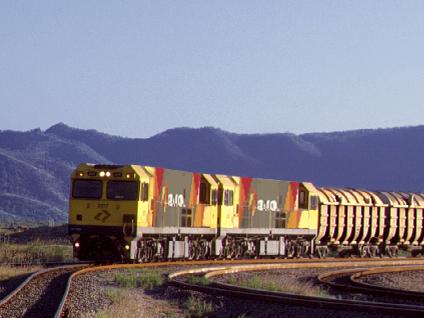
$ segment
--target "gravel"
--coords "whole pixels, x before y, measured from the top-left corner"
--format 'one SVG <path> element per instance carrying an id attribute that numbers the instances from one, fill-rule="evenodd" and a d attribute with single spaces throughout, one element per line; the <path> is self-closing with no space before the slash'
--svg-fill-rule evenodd
<path id="1" fill-rule="evenodd" d="M 164 286 L 148 291 L 139 288 L 135 289 L 126 289 L 125 295 L 130 298 L 134 304 L 126 318 L 135 317 L 195 317 L 195 313 L 191 312 L 187 306 L 187 301 L 192 298 L 198 299 L 205 303 L 210 304 L 211 308 L 210 312 L 201 316 L 210 317 L 296 317 L 326 317 L 330 318 L 345 317 L 381 317 L 388 318 L 393 316 L 376 313 L 358 312 L 352 312 L 337 310 L 327 310 L 315 308 L 300 307 L 282 304 L 275 304 L 267 302 L 254 301 L 218 296 L 218 297 L 188 290 L 182 290 L 165 284 Z M 112 276 L 118 271 L 125 272 L 125 270 L 113 270 L 82 275 L 78 278 L 70 296 L 68 314 L 73 317 L 95 317 L 97 311 L 108 310 L 113 313 L 113 304 L 106 294 L 106 290 L 117 287 Z M 235 275 L 268 275 L 267 279 L 297 279 L 308 282 L 313 282 L 317 274 L 330 269 L 303 269 L 301 270 L 280 270 L 272 272 L 239 273 Z M 172 267 L 157 268 L 164 274 L 182 269 L 181 267 L 172 266 Z"/>
<path id="2" fill-rule="evenodd" d="M 0 299 L 4 298 L 8 295 L 14 290 L 30 276 L 32 274 L 25 274 L 27 275 L 22 275 L 0 282 Z"/>
<path id="3" fill-rule="evenodd" d="M 424 270 L 419 271 L 411 271 L 399 272 L 387 273 L 372 275 L 365 276 L 360 279 L 360 281 L 374 285 L 382 286 L 383 287 L 400 289 L 413 291 L 424 292 Z"/>
<path id="4" fill-rule="evenodd" d="M 73 270 L 67 269 L 61 269 L 59 270 L 51 271 L 45 274 L 38 276 L 25 285 L 25 287 L 15 295 L 12 300 L 0 308 L 0 317 L 16 318 L 21 317 L 41 318 L 44 317 L 53 317 L 61 300 L 64 291 L 66 287 L 67 279 Z"/>

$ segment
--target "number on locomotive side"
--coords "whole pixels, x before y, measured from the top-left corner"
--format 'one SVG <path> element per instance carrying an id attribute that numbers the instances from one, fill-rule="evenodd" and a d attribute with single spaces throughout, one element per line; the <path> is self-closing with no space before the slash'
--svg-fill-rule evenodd
<path id="1" fill-rule="evenodd" d="M 173 207 L 185 207 L 184 198 L 182 194 L 168 194 L 168 198 L 167 205 Z"/>
<path id="2" fill-rule="evenodd" d="M 272 212 L 278 211 L 278 205 L 276 200 L 258 200 L 257 203 L 257 210 L 260 211 L 274 211 Z"/>

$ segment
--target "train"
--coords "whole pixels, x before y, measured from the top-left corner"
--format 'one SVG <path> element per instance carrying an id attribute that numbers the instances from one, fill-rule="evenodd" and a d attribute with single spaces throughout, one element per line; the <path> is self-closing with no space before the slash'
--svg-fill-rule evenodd
<path id="1" fill-rule="evenodd" d="M 269 257 L 277 258 L 314 257 L 324 258 L 330 255 L 368 257 L 396 257 L 400 254 L 421 255 L 424 251 L 424 233 L 423 226 L 424 194 L 419 193 L 370 191 L 350 188 L 319 187 L 310 182 L 299 182 L 184 171 L 141 165 L 111 165 L 82 163 L 72 173 L 69 206 L 69 233 L 73 246 L 74 256 L 81 260 L 111 260 L 129 262 L 149 262 L 159 260 L 185 259 L 192 260 L 215 258 L 231 259 Z"/>

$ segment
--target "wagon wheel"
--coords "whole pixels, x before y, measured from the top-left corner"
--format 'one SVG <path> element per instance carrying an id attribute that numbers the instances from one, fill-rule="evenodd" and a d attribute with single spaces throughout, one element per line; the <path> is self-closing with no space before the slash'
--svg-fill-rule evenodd
<path id="1" fill-rule="evenodd" d="M 378 256 L 379 248 L 376 246 L 370 246 L 369 253 L 370 253 L 370 257 L 374 258 Z"/>
<path id="2" fill-rule="evenodd" d="M 399 255 L 399 249 L 396 245 L 393 249 L 393 253 L 392 251 L 393 257 L 398 257 Z"/>
<path id="3" fill-rule="evenodd" d="M 364 246 L 360 246 L 359 249 L 359 256 L 362 258 L 367 257 L 365 256 L 369 255 L 369 251 L 368 247 L 363 245 Z"/>
<path id="4" fill-rule="evenodd" d="M 323 246 L 318 246 L 316 249 L 319 258 L 322 259 L 326 258 L 328 254 L 328 250 L 327 247 Z"/>
<path id="5" fill-rule="evenodd" d="M 393 252 L 390 246 L 387 246 L 385 249 L 386 253 L 388 256 L 388 257 L 392 258 L 393 256 Z"/>

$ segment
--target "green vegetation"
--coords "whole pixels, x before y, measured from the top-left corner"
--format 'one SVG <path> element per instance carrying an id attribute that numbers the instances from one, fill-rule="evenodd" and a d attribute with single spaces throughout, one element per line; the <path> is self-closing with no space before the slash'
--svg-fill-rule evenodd
<path id="1" fill-rule="evenodd" d="M 118 285 L 119 287 L 132 288 L 141 288 L 150 290 L 162 285 L 164 283 L 164 279 L 158 270 L 151 269 L 138 269 L 134 270 L 130 270 L 126 273 L 116 273 L 114 276 L 114 280 Z"/>
<path id="2" fill-rule="evenodd" d="M 237 285 L 249 288 L 266 290 L 270 291 L 291 293 L 295 294 L 311 296 L 324 297 L 330 297 L 327 291 L 319 286 L 317 286 L 310 282 L 302 282 L 293 278 L 288 278 L 283 281 L 276 281 L 272 279 L 272 276 L 257 276 L 242 278 L 236 278 L 232 276 L 227 280 L 228 284 Z"/>
<path id="3" fill-rule="evenodd" d="M 202 276 L 194 275 L 190 275 L 187 279 L 187 283 L 192 284 L 202 285 L 206 285 L 210 284 L 210 282 L 206 277 Z"/>
<path id="4" fill-rule="evenodd" d="M 186 301 L 184 304 L 184 308 L 186 309 L 186 317 L 192 317 L 190 318 L 200 317 L 204 317 L 206 316 L 213 311 L 213 307 L 212 303 L 206 301 L 200 298 L 192 296 L 190 296 Z"/>
<path id="5" fill-rule="evenodd" d="M 73 258 L 71 245 L 61 244 L 53 242 L 49 242 L 38 240 L 20 244 L 14 243 L 9 243 L 5 242 L 0 244 L 0 263 L 7 264 L 15 263 L 24 264 L 30 264 L 48 262 L 52 262 L 71 261 Z"/>
<path id="6" fill-rule="evenodd" d="M 102 311 L 96 313 L 95 318 L 109 318 L 110 316 L 107 312 L 102 310 Z"/>
<path id="7" fill-rule="evenodd" d="M 273 291 L 283 291 L 283 289 L 276 282 L 268 280 L 265 280 L 261 277 L 255 276 L 247 279 L 237 280 L 236 278 L 232 277 L 229 278 L 228 283 L 234 285 L 238 285 L 249 288 L 266 290 Z"/>
<path id="8" fill-rule="evenodd" d="M 113 303 L 121 303 L 125 298 L 123 291 L 115 288 L 108 288 L 104 291 L 106 298 L 107 298 Z"/>

